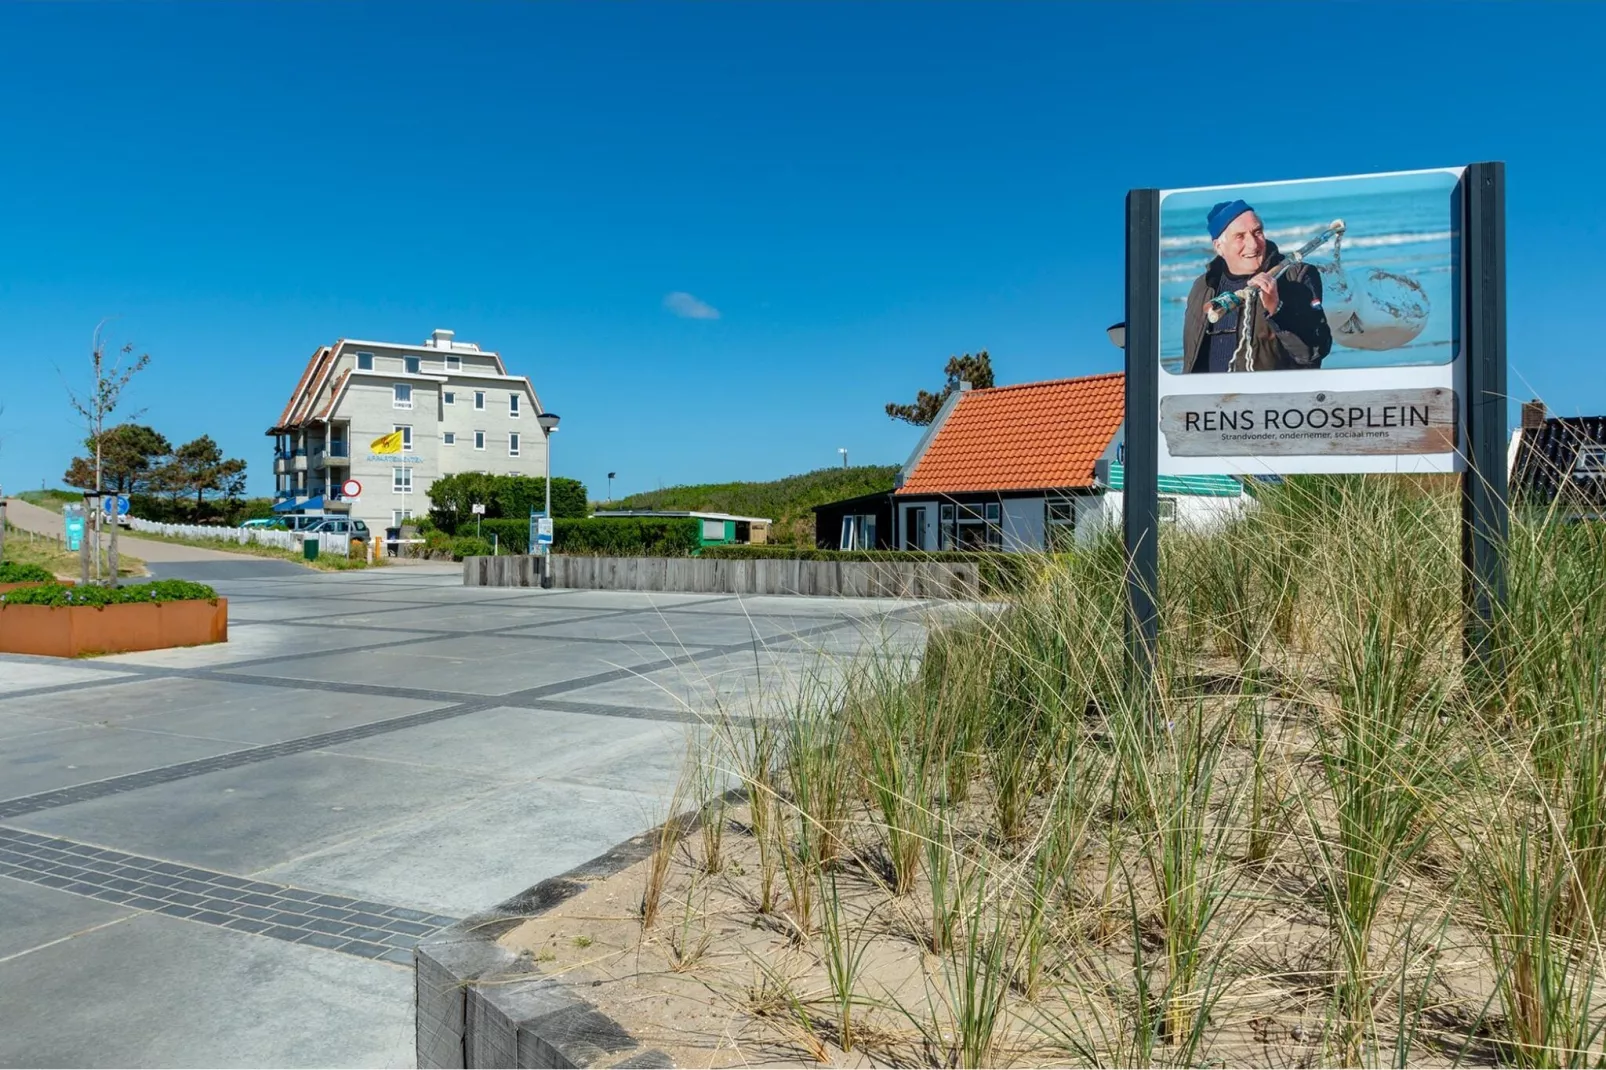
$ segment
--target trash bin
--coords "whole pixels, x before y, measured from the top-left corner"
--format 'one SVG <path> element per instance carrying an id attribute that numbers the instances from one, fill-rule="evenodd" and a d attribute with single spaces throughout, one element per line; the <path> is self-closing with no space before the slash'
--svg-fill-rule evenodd
<path id="1" fill-rule="evenodd" d="M 319 555 L 320 544 L 318 536 L 311 536 L 304 539 L 303 548 L 303 555 L 305 560 L 310 561 L 316 560 Z"/>

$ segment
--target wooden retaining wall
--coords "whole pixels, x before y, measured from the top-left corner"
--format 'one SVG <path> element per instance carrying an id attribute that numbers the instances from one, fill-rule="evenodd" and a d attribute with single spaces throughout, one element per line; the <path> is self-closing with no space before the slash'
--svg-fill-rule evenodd
<path id="1" fill-rule="evenodd" d="M 980 597 L 979 567 L 976 563 L 826 561 L 769 559 L 635 558 L 554 555 L 551 559 L 554 587 L 564 588 L 730 594 L 963 599 Z M 525 554 L 464 559 L 464 586 L 527 587 L 540 585 L 539 559 Z"/>

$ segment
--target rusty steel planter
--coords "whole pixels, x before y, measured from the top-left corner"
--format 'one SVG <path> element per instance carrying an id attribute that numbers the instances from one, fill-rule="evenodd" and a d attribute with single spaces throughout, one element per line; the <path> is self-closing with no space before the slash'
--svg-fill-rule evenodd
<path id="1" fill-rule="evenodd" d="M 63 657 L 117 653 L 227 642 L 227 600 L 221 597 L 214 602 L 201 600 L 92 606 L 47 606 L 0 604 L 0 652 Z"/>

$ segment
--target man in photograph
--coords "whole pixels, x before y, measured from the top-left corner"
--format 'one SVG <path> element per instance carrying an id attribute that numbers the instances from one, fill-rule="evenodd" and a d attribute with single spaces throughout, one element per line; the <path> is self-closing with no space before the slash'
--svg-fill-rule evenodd
<path id="1" fill-rule="evenodd" d="M 1188 373 L 1317 369 L 1332 349 L 1332 336 L 1322 308 L 1322 289 L 1319 271 L 1304 263 L 1293 264 L 1276 279 L 1272 274 L 1287 258 L 1265 236 L 1261 219 L 1250 205 L 1237 199 L 1216 204 L 1207 216 L 1208 228 L 1217 255 L 1194 283 L 1187 299 L 1183 330 L 1183 372 Z M 1215 324 L 1209 322 L 1205 309 L 1218 294 L 1252 288 L 1255 300 L 1226 311 Z"/>

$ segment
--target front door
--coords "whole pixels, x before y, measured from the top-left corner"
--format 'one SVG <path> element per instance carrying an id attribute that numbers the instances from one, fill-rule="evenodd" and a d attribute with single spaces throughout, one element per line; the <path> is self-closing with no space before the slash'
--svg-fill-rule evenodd
<path id="1" fill-rule="evenodd" d="M 916 507 L 909 510 L 907 516 L 908 524 L 906 549 L 923 550 L 927 548 L 927 509 L 923 507 Z"/>

